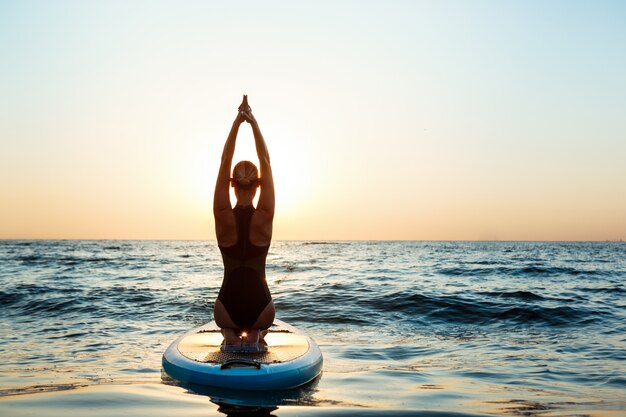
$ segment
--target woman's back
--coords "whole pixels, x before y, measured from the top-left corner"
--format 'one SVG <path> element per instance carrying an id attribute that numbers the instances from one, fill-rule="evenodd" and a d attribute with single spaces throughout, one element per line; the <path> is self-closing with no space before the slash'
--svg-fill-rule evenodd
<path id="1" fill-rule="evenodd" d="M 225 307 L 231 318 L 240 328 L 247 329 L 252 327 L 263 310 L 271 300 L 271 295 L 265 279 L 265 261 L 270 246 L 257 246 L 250 242 L 249 235 L 250 221 L 255 210 L 253 206 L 236 206 L 233 210 L 237 224 L 238 234 L 237 244 L 227 247 L 219 246 L 224 264 L 224 279 L 218 297 Z"/>
<path id="2" fill-rule="evenodd" d="M 245 98 L 225 144 L 215 190 L 213 210 L 215 219 L 216 235 L 224 264 L 224 279 L 214 309 L 215 322 L 222 328 L 226 345 L 241 343 L 245 337 L 251 338 L 244 345 L 255 346 L 263 336 L 262 330 L 268 329 L 274 320 L 275 310 L 265 278 L 265 262 L 271 241 L 275 199 L 273 179 L 268 150 L 258 125 Z M 232 179 L 230 173 L 238 130 L 243 120 L 251 124 L 260 165 L 260 172 L 250 161 L 241 161 L 234 167 Z M 237 203 L 232 209 L 229 187 L 234 187 Z M 253 202 L 257 189 L 261 189 L 256 210 Z"/>

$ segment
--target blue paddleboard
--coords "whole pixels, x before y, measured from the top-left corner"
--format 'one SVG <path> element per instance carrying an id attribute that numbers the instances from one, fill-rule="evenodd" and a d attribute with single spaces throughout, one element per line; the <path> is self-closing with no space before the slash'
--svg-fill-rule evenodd
<path id="1" fill-rule="evenodd" d="M 321 351 L 312 339 L 295 328 L 279 320 L 275 320 L 265 338 L 268 349 L 264 352 L 225 352 L 220 349 L 223 339 L 220 329 L 214 321 L 189 331 L 181 336 L 168 347 L 162 358 L 163 369 L 172 378 L 181 382 L 222 388 L 248 390 L 274 390 L 294 388 L 307 383 L 314 379 L 321 373 L 323 361 Z"/>

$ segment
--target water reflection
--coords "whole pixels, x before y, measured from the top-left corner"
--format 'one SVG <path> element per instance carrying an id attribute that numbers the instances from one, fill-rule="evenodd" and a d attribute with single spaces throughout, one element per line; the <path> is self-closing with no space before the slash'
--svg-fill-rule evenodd
<path id="1" fill-rule="evenodd" d="M 271 412 L 278 409 L 278 407 L 264 407 L 244 406 L 240 406 L 229 404 L 225 404 L 217 403 L 219 407 L 217 411 L 224 414 L 228 416 L 247 417 L 257 416 L 278 417 L 274 414 L 271 414 Z"/>
<path id="2" fill-rule="evenodd" d="M 219 406 L 219 411 L 227 415 L 235 415 L 240 416 L 255 415 L 271 416 L 271 412 L 278 409 L 282 405 L 310 405 L 314 403 L 314 395 L 317 391 L 317 387 L 321 378 L 321 374 L 310 382 L 300 387 L 284 390 L 259 391 L 243 390 L 237 390 L 186 383 L 175 380 L 162 371 L 161 375 L 163 384 L 182 387 L 192 393 L 209 397 L 210 401 Z"/>

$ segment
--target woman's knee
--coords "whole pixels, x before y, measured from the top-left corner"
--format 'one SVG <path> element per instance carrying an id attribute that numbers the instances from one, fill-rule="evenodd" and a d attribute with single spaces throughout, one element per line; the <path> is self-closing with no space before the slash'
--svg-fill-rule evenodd
<path id="1" fill-rule="evenodd" d="M 222 302 L 218 299 L 215 303 L 214 308 L 214 319 L 217 325 L 221 328 L 235 328 L 239 327 L 231 320 L 230 316 Z"/>
<path id="2" fill-rule="evenodd" d="M 275 316 L 275 307 L 273 301 L 270 301 L 261 313 L 257 320 L 252 327 L 256 329 L 268 329 L 273 323 Z"/>

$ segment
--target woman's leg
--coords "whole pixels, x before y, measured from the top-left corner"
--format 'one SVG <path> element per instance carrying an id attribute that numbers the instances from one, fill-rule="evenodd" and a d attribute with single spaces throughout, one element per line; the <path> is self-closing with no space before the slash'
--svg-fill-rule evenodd
<path id="1" fill-rule="evenodd" d="M 257 340 L 257 343 L 264 342 L 264 338 L 267 333 L 269 328 L 273 323 L 275 316 L 275 307 L 273 301 L 270 301 L 261 313 L 256 321 L 252 327 L 251 334 L 251 340 Z"/>
<path id="2" fill-rule="evenodd" d="M 259 329 L 264 330 L 268 329 L 272 325 L 275 318 L 275 307 L 273 301 L 270 301 L 261 313 L 252 327 L 254 329 Z"/>
<path id="3" fill-rule="evenodd" d="M 254 345 L 264 341 L 263 339 L 267 333 L 275 318 L 275 306 L 271 300 L 261 313 L 251 328 L 248 332 L 247 337 L 243 340 L 243 344 L 248 345 Z M 240 344 L 242 341 L 239 337 L 238 327 L 232 320 L 221 300 L 217 299 L 214 308 L 214 318 L 218 326 L 222 328 L 222 332 L 226 344 Z"/>
<path id="4" fill-rule="evenodd" d="M 255 322 L 247 332 L 247 336 L 242 341 L 243 345 L 248 346 L 253 346 L 263 344 L 265 344 L 264 337 L 268 332 L 268 328 L 272 325 L 275 315 L 275 308 L 273 302 L 271 300 L 261 313 Z"/>
<path id="5" fill-rule="evenodd" d="M 238 344 L 240 341 L 238 331 L 238 327 L 232 320 L 221 300 L 217 299 L 214 306 L 214 319 L 216 323 L 222 330 L 222 334 L 224 337 L 224 342 L 227 344 Z"/>

